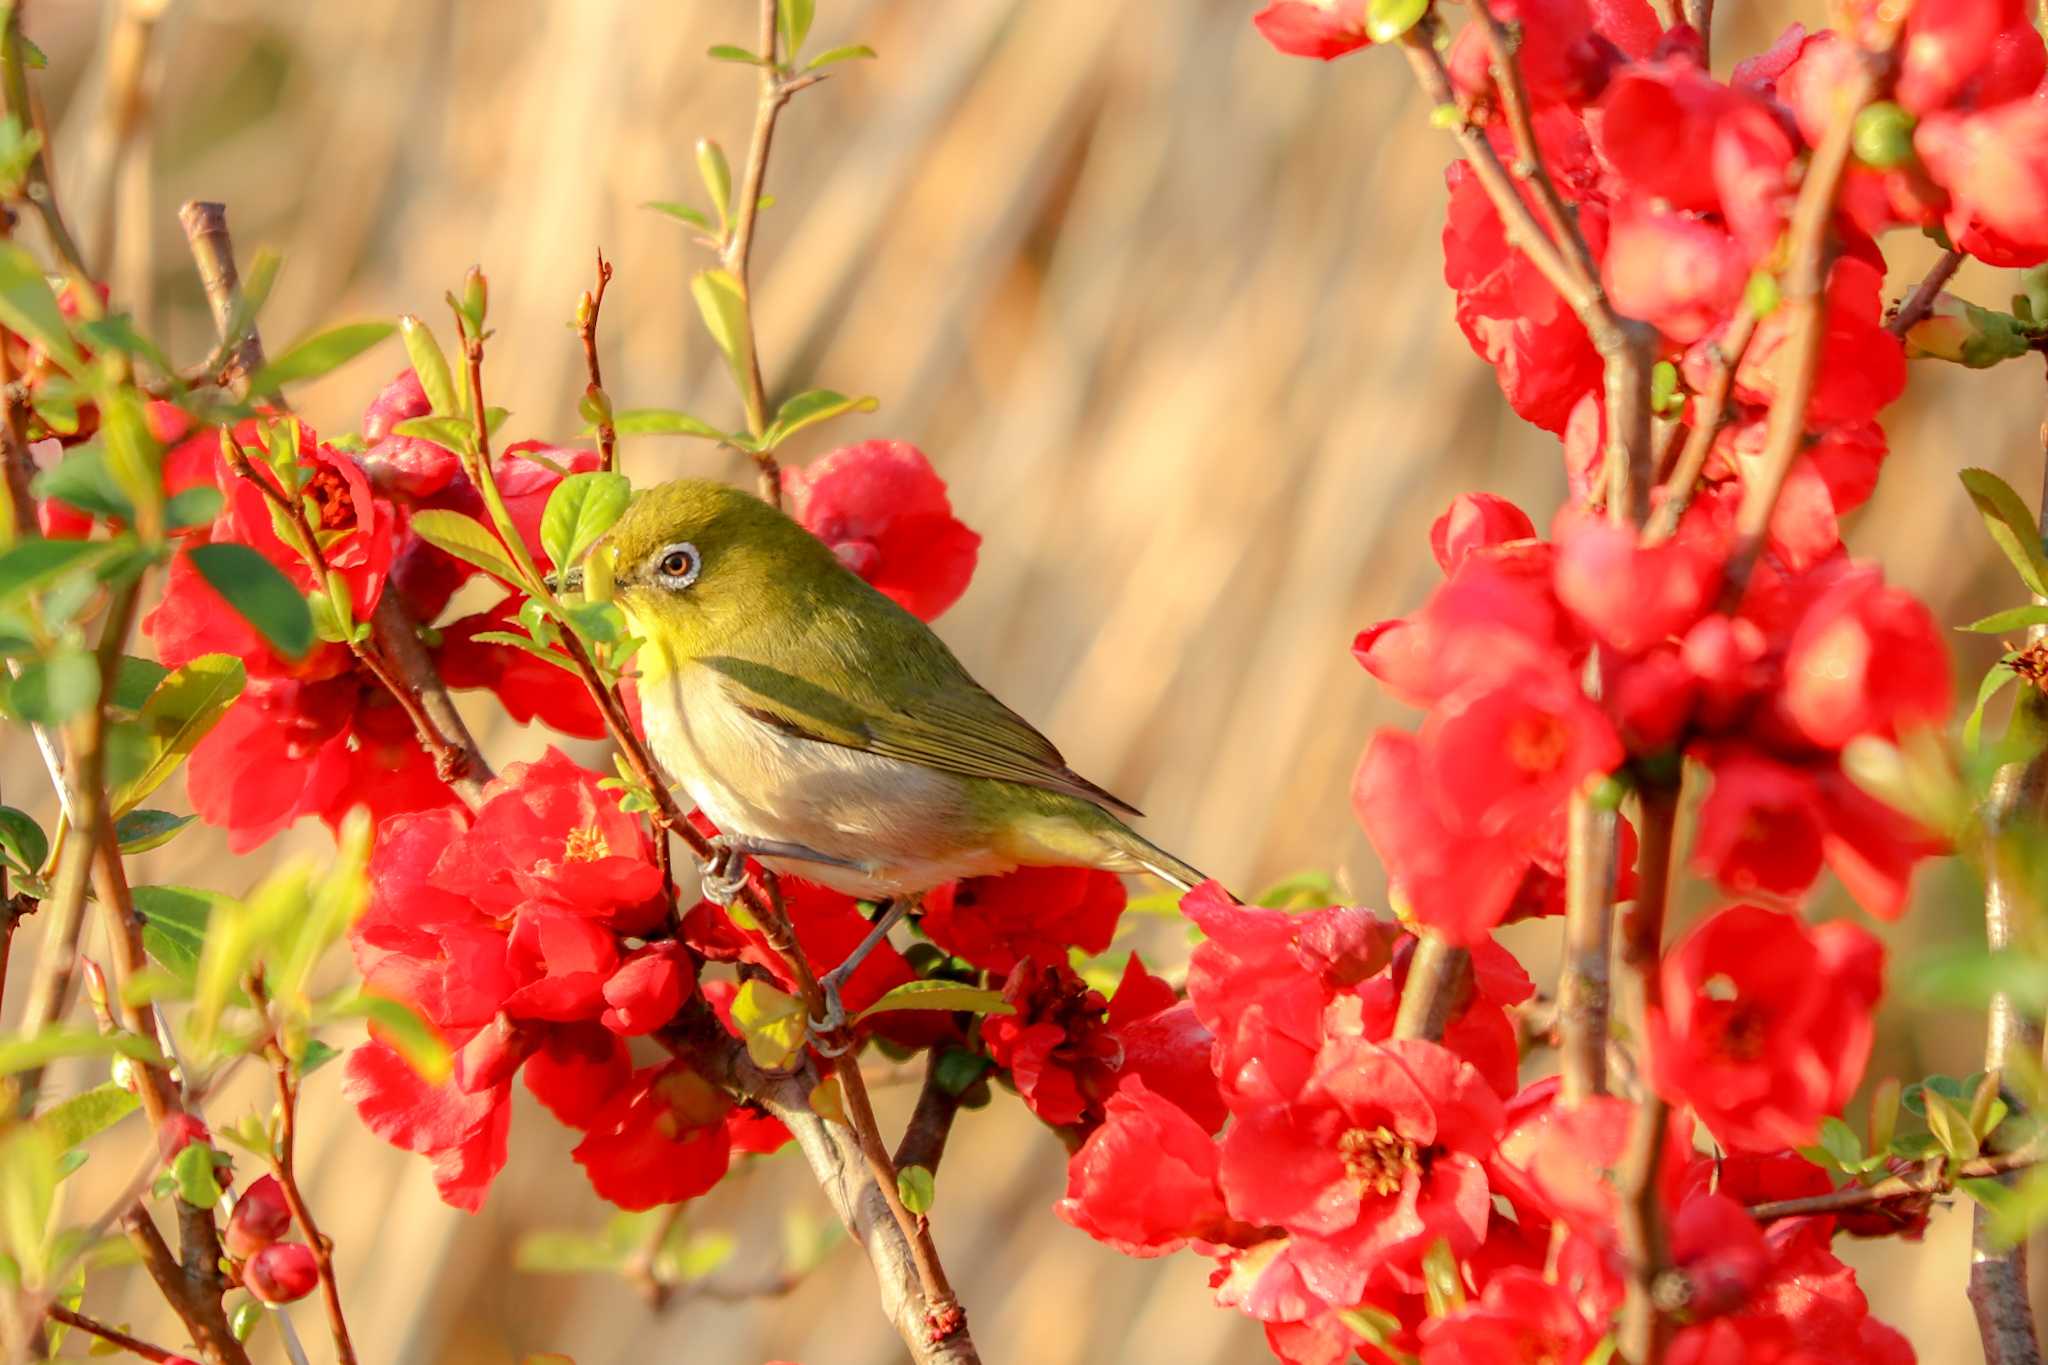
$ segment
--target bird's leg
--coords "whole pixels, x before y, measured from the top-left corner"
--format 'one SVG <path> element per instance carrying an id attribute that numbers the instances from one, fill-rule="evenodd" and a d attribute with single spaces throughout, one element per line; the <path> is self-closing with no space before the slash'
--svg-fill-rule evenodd
<path id="1" fill-rule="evenodd" d="M 719 834 L 712 839 L 713 853 L 699 868 L 703 897 L 721 906 L 730 906 L 738 897 L 746 881 L 746 857 L 770 857 L 848 867 L 859 867 L 858 863 L 796 844 L 735 834 Z"/>
<path id="2" fill-rule="evenodd" d="M 817 1040 L 844 1029 L 849 1022 L 840 997 L 841 989 L 865 959 L 885 940 L 892 929 L 912 908 L 915 898 L 904 896 L 884 901 L 870 931 L 840 965 L 819 979 L 825 1014 L 809 1020 L 815 1043 L 827 1056 L 838 1055 L 844 1048 L 835 1051 Z"/>

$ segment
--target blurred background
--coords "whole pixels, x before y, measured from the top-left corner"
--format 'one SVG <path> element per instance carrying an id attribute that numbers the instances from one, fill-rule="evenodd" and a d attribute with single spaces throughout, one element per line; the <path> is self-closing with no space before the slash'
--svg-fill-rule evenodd
<path id="1" fill-rule="evenodd" d="M 1404 63 L 1367 52 L 1326 67 L 1277 56 L 1250 29 L 1251 0 L 1128 5 L 1089 0 L 822 0 L 811 50 L 860 40 L 881 54 L 796 97 L 781 122 L 755 261 L 757 322 L 771 395 L 818 385 L 880 396 L 881 409 L 800 438 L 792 459 L 866 436 L 909 440 L 927 452 L 985 545 L 974 586 L 938 627 L 979 677 L 1054 736 L 1076 767 L 1147 809 L 1151 834 L 1243 891 L 1312 868 L 1379 905 L 1384 880 L 1348 809 L 1350 768 L 1374 727 L 1412 721 L 1349 658 L 1359 627 L 1416 606 L 1437 578 L 1427 526 L 1457 491 L 1504 493 L 1545 523 L 1564 491 L 1556 442 L 1513 418 L 1454 326 L 1438 245 L 1448 139 L 1429 129 Z M 738 410 L 687 293 L 706 255 L 643 200 L 700 200 L 691 145 L 709 134 L 740 159 L 753 111 L 753 71 L 705 60 L 707 45 L 753 41 L 752 0 L 353 0 L 347 5 L 33 0 L 26 27 L 50 58 L 39 84 L 56 137 L 58 193 L 116 293 L 182 361 L 202 356 L 213 336 L 174 211 L 188 197 L 225 200 L 242 257 L 269 245 L 287 262 L 262 324 L 272 348 L 332 322 L 416 311 L 440 323 L 442 293 L 479 262 L 493 284 L 489 388 L 519 437 L 571 438 L 584 373 L 569 318 L 600 246 L 618 268 L 601 329 L 607 385 L 619 406 L 675 406 L 733 425 Z M 622 1281 L 519 1273 L 513 1248 L 532 1229 L 601 1227 L 605 1213 L 569 1163 L 570 1133 L 522 1111 L 510 1167 L 477 1217 L 438 1204 L 425 1165 L 361 1130 L 328 1072 L 308 1086 L 310 1199 L 339 1246 L 342 1288 L 366 1362 L 495 1362 L 555 1349 L 583 1363 L 877 1365 L 902 1358 L 855 1249 L 843 1245 L 785 1298 L 728 1304 L 699 1296 L 651 1315 Z M 1226 1363 L 1264 1354 L 1249 1323 L 1208 1305 L 1200 1259 L 1126 1260 L 1054 1220 L 1064 1153 L 1011 1099 L 961 1120 L 938 1181 L 937 1236 L 990 1361 Z M 1953 474 L 1966 463 L 1998 469 L 2030 497 L 2039 484 L 2042 377 L 2029 362 L 1985 374 L 1923 373 L 1888 420 L 1894 456 L 1850 543 L 1959 622 L 2016 600 Z M 1923 1247 L 1845 1243 L 1875 1307 L 1935 1363 L 1979 1358 L 1963 1297 L 1968 1217 L 1939 1213 Z M 728 1183 L 690 1215 L 699 1233 L 737 1239 L 726 1280 L 773 1277 L 785 1210 L 825 1211 L 792 1157 Z M 1981 1020 L 1892 1003 L 1872 1074 L 1973 1071 Z M 201 828 L 147 859 L 146 878 L 246 889 L 277 856 L 327 845 L 307 828 L 238 863 Z M 1913 915 L 1882 930 L 1901 952 L 1977 935 L 1975 887 L 1935 870 Z M 108 112 L 108 39 L 124 12 L 147 27 L 146 112 L 124 154 Z M 346 431 L 401 362 L 394 344 L 296 396 L 320 431 Z M 703 443 L 638 439 L 623 448 L 635 481 L 746 472 Z M 1721 68 L 1820 7 L 1722 0 Z M 105 1276 L 90 1291 L 101 1315 L 170 1336 L 147 1287 Z M 124 1157 L 97 1161 L 65 1185 L 76 1212 L 95 1214 L 132 1169 Z M 1 747 L 10 802 L 37 786 L 34 754 L 12 733 Z M 498 725 L 484 738 L 499 761 L 537 752 L 551 737 Z M 1997 642 L 1957 635 L 1960 691 L 1969 694 Z M 1894 241 L 1894 297 L 1920 276 L 1932 249 Z M 1548 989 L 1552 927 L 1514 941 Z M 1997 306 L 2010 286 L 1972 264 L 1956 287 Z M 316 1362 L 326 1342 L 311 1300 L 297 1311 Z M 879 1093 L 889 1127 L 912 1098 L 903 1086 Z M 1181 951 L 1170 926 L 1147 950 Z"/>

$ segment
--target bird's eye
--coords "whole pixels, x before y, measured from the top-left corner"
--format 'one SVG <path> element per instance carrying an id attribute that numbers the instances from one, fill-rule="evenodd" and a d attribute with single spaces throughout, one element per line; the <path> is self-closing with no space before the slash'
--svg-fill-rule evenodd
<path id="1" fill-rule="evenodd" d="M 679 590 L 690 586 L 698 576 L 701 561 L 695 546 L 685 542 L 670 545 L 664 549 L 657 563 L 658 575 L 666 587 Z"/>

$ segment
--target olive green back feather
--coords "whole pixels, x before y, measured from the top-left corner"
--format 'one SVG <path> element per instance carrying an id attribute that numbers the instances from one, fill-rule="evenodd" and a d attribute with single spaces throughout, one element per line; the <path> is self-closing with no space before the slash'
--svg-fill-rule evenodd
<path id="1" fill-rule="evenodd" d="M 701 666 L 716 674 L 730 699 L 760 720 L 796 735 L 961 775 L 1043 788 L 1136 816 L 1135 808 L 1072 771 L 1051 741 L 977 683 L 929 627 L 846 568 L 832 550 L 787 516 L 741 491 L 705 481 L 680 480 L 644 492 L 601 543 L 614 548 L 620 604 L 658 638 L 675 666 Z M 679 592 L 656 585 L 650 570 L 666 545 L 687 541 L 702 559 L 697 582 Z"/>

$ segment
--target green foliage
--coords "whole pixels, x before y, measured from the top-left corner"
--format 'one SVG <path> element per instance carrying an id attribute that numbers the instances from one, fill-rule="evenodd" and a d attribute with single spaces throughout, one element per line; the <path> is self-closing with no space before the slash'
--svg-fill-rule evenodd
<path id="1" fill-rule="evenodd" d="M 741 984 L 734 998 L 731 1014 L 734 1026 L 739 1030 L 750 1057 L 757 1066 L 770 1070 L 785 1068 L 799 1055 L 806 1042 L 808 1032 L 802 1001 L 762 981 L 751 979 Z"/>
<path id="2" fill-rule="evenodd" d="M 149 1063 L 161 1063 L 163 1059 L 153 1042 L 132 1034 L 122 1033 L 103 1034 L 87 1029 L 59 1027 L 44 1030 L 29 1036 L 0 1037 L 0 1075 L 10 1075 L 42 1066 L 66 1057 L 103 1057 L 122 1056 Z"/>
<path id="3" fill-rule="evenodd" d="M 134 509 L 108 466 L 104 450 L 96 444 L 75 448 L 62 461 L 37 475 L 32 482 L 32 489 L 38 497 L 63 501 L 95 516 L 133 521 Z"/>
<path id="4" fill-rule="evenodd" d="M 248 386 L 252 394 L 273 393 L 288 384 L 300 382 L 327 374 L 387 339 L 396 329 L 396 324 L 378 321 L 346 324 L 327 329 L 302 339 L 268 362 L 249 379 Z"/>
<path id="5" fill-rule="evenodd" d="M 200 955 L 205 945 L 207 924 L 215 907 L 230 898 L 211 891 L 171 885 L 136 886 L 131 893 L 143 925 L 144 947 L 149 956 L 189 988 L 195 983 Z"/>
<path id="6" fill-rule="evenodd" d="M 38 344 L 65 372 L 78 376 L 84 367 L 83 359 L 41 266 L 22 246 L 10 240 L 0 243 L 0 324 Z"/>
<path id="7" fill-rule="evenodd" d="M 713 223 L 704 213 L 683 203 L 672 201 L 645 201 L 642 206 L 708 232 L 713 230 Z"/>
<path id="8" fill-rule="evenodd" d="M 745 393 L 749 384 L 752 350 L 751 328 L 745 291 L 738 280 L 722 267 L 701 271 L 692 280 L 692 290 L 705 326 L 724 358 L 738 389 Z"/>
<path id="9" fill-rule="evenodd" d="M 732 179 L 729 165 L 720 145 L 711 139 L 700 139 L 696 145 L 696 157 L 700 178 L 710 199 L 719 223 L 722 227 L 730 220 Z"/>
<path id="10" fill-rule="evenodd" d="M 167 843 L 197 818 L 194 814 L 183 815 L 157 810 L 136 810 L 120 817 L 116 823 L 115 834 L 120 851 L 124 854 L 135 854 L 151 850 Z"/>
<path id="11" fill-rule="evenodd" d="M 785 401 L 778 410 L 774 420 L 758 443 L 760 449 L 772 450 L 800 431 L 850 412 L 873 412 L 879 404 L 870 396 L 850 397 L 828 389 L 804 391 Z"/>
<path id="12" fill-rule="evenodd" d="M 0 604 L 14 601 L 40 589 L 69 573 L 92 567 L 107 556 L 116 546 L 110 541 L 60 540 L 34 538 L 25 540 L 0 553 Z"/>
<path id="13" fill-rule="evenodd" d="M 426 440 L 457 453 L 474 456 L 477 451 L 474 423 L 468 418 L 449 414 L 406 419 L 392 427 L 394 434 Z"/>
<path id="14" fill-rule="evenodd" d="M 39 824 L 24 812 L 12 807 L 0 806 L 0 857 L 16 874 L 36 876 L 49 854 L 49 841 Z"/>
<path id="15" fill-rule="evenodd" d="M 202 1209 L 212 1209 L 220 1200 L 222 1191 L 215 1169 L 216 1153 L 207 1143 L 194 1141 L 179 1150 L 171 1163 L 169 1174 L 176 1193 L 183 1202 Z"/>
<path id="16" fill-rule="evenodd" d="M 52 728 L 60 726 L 98 702 L 101 678 L 97 662 L 91 654 L 76 646 L 59 645 L 41 658 L 29 661 L 15 678 L 8 695 L 10 709 L 24 721 Z"/>
<path id="17" fill-rule="evenodd" d="M 815 0 L 778 0 L 777 17 L 785 61 L 794 62 L 808 36 L 815 16 Z"/>
<path id="18" fill-rule="evenodd" d="M 2035 595 L 2048 596 L 2048 557 L 2035 520 L 2015 491 L 1995 474 L 1985 469 L 1967 468 L 1959 476 L 1996 544 L 2012 565 L 2027 589 Z"/>
<path id="19" fill-rule="evenodd" d="M 336 1018 L 359 1017 L 368 1021 L 377 1035 L 395 1049 L 421 1079 L 430 1084 L 440 1084 L 452 1074 L 452 1058 L 438 1033 L 410 1007 L 397 1000 L 358 992 L 328 1004 L 327 1013 Z"/>
<path id="20" fill-rule="evenodd" d="M 717 441 L 728 440 L 727 433 L 686 413 L 666 409 L 646 408 L 621 411 L 614 415 L 614 429 L 620 436 L 639 435 L 682 435 Z"/>
<path id="21" fill-rule="evenodd" d="M 803 68 L 807 71 L 816 71 L 843 61 L 859 59 L 874 59 L 877 54 L 873 48 L 865 44 L 851 44 L 834 47 L 812 58 Z"/>
<path id="22" fill-rule="evenodd" d="M 423 540 L 509 583 L 521 584 L 523 575 L 513 564 L 497 536 L 479 521 L 462 513 L 441 509 L 422 509 L 414 514 L 410 526 Z"/>
<path id="23" fill-rule="evenodd" d="M 62 1151 L 78 1147 L 139 1108 L 139 1098 L 132 1092 L 112 1082 L 107 1082 L 55 1104 L 36 1117 L 35 1122 L 50 1138 L 57 1150 Z"/>
<path id="24" fill-rule="evenodd" d="M 455 382 L 444 352 L 430 327 L 418 317 L 407 315 L 399 318 L 398 327 L 410 362 L 434 414 L 451 415 L 467 411 L 465 399 Z"/>
<path id="25" fill-rule="evenodd" d="M 621 517 L 632 497 L 632 486 L 623 475 L 609 471 L 590 471 L 571 475 L 558 484 L 549 498 L 539 527 L 543 549 L 558 567 L 574 565 L 593 542 Z"/>
<path id="26" fill-rule="evenodd" d="M 194 567 L 214 590 L 279 652 L 292 659 L 304 658 L 315 642 L 312 618 L 303 597 L 279 569 L 253 548 L 233 541 L 192 547 L 187 553 Z"/>
<path id="27" fill-rule="evenodd" d="M 935 1201 L 935 1179 L 932 1171 L 920 1165 L 902 1167 L 897 1173 L 898 1195 L 905 1209 L 915 1215 L 922 1216 L 929 1213 Z"/>
<path id="28" fill-rule="evenodd" d="M 247 680 L 243 661 L 223 653 L 197 657 L 160 678 L 141 706 L 139 725 L 144 737 L 144 760 L 138 773 L 110 794 L 116 816 L 127 814 L 165 782 L 240 695 Z M 146 673 L 137 673 L 138 682 Z"/>
<path id="29" fill-rule="evenodd" d="M 947 980 L 916 980 L 894 987 L 860 1013 L 859 1018 L 866 1018 L 879 1013 L 904 1010 L 933 1010 L 969 1012 L 982 1015 L 1008 1015 L 1015 1009 L 1003 999 L 1001 993 Z"/>

